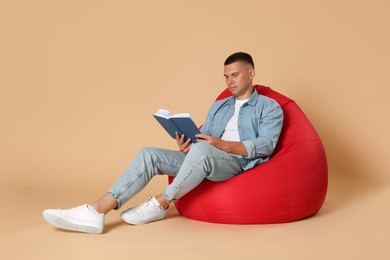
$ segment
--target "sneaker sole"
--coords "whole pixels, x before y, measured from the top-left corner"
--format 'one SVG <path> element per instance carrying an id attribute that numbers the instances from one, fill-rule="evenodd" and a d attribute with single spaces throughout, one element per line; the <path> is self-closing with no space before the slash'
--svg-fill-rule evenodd
<path id="1" fill-rule="evenodd" d="M 43 216 L 46 221 L 55 226 L 59 228 L 68 230 L 81 232 L 86 233 L 98 234 L 102 233 L 103 230 L 99 228 L 93 226 L 89 226 L 80 224 L 73 223 L 66 219 L 62 218 L 58 216 L 45 213 L 43 213 Z"/>

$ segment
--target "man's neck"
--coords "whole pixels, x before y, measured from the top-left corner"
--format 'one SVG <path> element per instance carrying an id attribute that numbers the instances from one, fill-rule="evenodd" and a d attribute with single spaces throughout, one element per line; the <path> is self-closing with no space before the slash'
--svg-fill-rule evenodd
<path id="1" fill-rule="evenodd" d="M 239 100 L 249 99 L 252 95 L 254 90 L 253 86 L 252 88 L 242 95 L 238 96 L 236 96 L 236 99 Z"/>

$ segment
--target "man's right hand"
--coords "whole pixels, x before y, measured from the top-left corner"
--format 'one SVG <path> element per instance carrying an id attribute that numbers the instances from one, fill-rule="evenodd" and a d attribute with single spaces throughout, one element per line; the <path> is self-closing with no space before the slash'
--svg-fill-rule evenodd
<path id="1" fill-rule="evenodd" d="M 181 152 L 187 154 L 191 147 L 191 140 L 189 137 L 184 143 L 185 137 L 185 135 L 184 134 L 180 136 L 179 135 L 176 131 L 176 138 L 177 144 Z"/>

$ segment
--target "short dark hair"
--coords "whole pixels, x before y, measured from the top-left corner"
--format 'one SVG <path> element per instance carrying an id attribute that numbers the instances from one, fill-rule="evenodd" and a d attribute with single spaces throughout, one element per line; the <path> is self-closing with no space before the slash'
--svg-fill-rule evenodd
<path id="1" fill-rule="evenodd" d="M 225 60 L 224 64 L 225 66 L 231 64 L 235 62 L 242 62 L 246 63 L 250 65 L 254 68 L 255 68 L 253 60 L 251 56 L 251 55 L 248 54 L 243 52 L 237 52 L 231 55 Z"/>

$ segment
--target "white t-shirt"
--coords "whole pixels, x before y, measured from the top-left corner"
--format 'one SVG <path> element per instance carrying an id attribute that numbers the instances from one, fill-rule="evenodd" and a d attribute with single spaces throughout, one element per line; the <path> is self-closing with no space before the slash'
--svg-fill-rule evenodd
<path id="1" fill-rule="evenodd" d="M 238 100 L 236 99 L 235 103 L 235 107 L 234 114 L 227 124 L 225 128 L 224 132 L 221 138 L 222 140 L 229 141 L 240 141 L 240 138 L 238 130 L 238 119 L 239 113 L 241 106 L 249 100 L 249 99 L 242 100 Z"/>

